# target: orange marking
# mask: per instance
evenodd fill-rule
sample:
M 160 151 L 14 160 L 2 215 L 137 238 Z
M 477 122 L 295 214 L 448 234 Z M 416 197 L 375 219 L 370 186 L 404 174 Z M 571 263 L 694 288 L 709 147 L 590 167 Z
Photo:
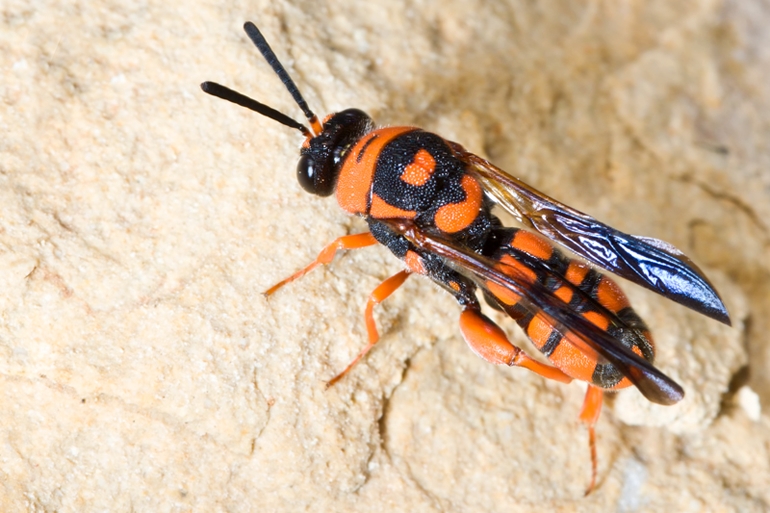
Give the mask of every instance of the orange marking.
M 434 222 L 437 228 L 446 233 L 456 233 L 468 227 L 477 217 L 482 204 L 483 195 L 481 187 L 475 179 L 468 175 L 462 176 L 461 185 L 466 194 L 466 198 L 463 202 L 450 204 L 444 206 L 438 209 L 434 218 Z
M 570 262 L 564 277 L 571 283 L 576 286 L 580 284 L 585 278 L 590 269 L 587 265 L 577 261 L 573 260 Z
M 539 313 L 535 316 L 534 316 L 527 327 L 527 334 L 536 347 L 541 348 L 545 346 L 553 330 L 552 321 L 544 313 Z
M 372 183 L 377 161 L 384 146 L 398 136 L 418 129 L 414 127 L 389 127 L 376 130 L 361 138 L 355 146 L 350 150 L 341 167 L 336 187 L 336 196 L 339 206 L 348 213 L 355 214 L 366 214 L 370 196 Z M 360 152 L 366 145 L 366 151 L 360 156 Z
M 500 263 L 496 267 L 502 272 L 514 278 L 525 281 L 530 284 L 535 282 L 537 279 L 537 274 L 529 267 L 509 255 L 505 255 L 500 259 Z
M 599 303 L 610 311 L 616 313 L 630 305 L 629 301 L 618 285 L 613 281 L 603 276 L 596 290 L 597 299 Z
M 598 312 L 593 311 L 589 311 L 582 314 L 582 316 L 601 329 L 606 331 L 609 327 L 610 321 L 606 316 Z
M 415 273 L 424 275 L 427 274 L 426 270 L 424 267 L 422 259 L 419 254 L 414 251 L 408 250 L 404 258 L 404 260 L 406 265 L 409 270 Z
M 510 243 L 511 247 L 521 250 L 536 258 L 543 260 L 548 260 L 551 256 L 553 252 L 553 248 L 545 239 L 525 230 L 519 230 L 515 235 L 513 239 Z
M 574 334 L 569 334 L 560 341 L 548 359 L 558 368 L 568 375 L 574 378 L 591 383 L 596 364 L 596 357 L 592 357 L 586 354 L 582 349 L 578 349 L 576 345 L 585 346 L 584 342 L 578 342 L 572 343 L 569 341 L 577 338 Z
M 554 292 L 554 295 L 565 303 L 569 303 L 572 299 L 574 293 L 572 289 L 566 286 L 562 286 Z
M 408 211 L 400 209 L 389 204 L 376 194 L 372 194 L 371 206 L 369 214 L 376 219 L 389 219 L 393 218 L 412 219 L 416 216 L 416 211 Z
M 416 154 L 412 163 L 406 166 L 400 177 L 405 183 L 415 186 L 423 186 L 431 177 L 435 170 L 435 160 L 430 153 L 421 148 Z
M 501 302 L 506 305 L 512 306 L 518 303 L 521 298 L 521 296 L 511 291 L 507 287 L 501 286 L 494 282 L 488 281 L 486 285 L 487 290 Z
M 454 281 L 452 281 L 447 284 L 455 291 L 458 292 L 460 292 L 460 287 L 458 283 Z

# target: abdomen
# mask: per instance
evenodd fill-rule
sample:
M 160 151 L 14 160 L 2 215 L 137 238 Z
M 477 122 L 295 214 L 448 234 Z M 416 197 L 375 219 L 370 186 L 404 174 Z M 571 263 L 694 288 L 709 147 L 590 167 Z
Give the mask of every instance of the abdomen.
M 520 279 L 524 277 L 529 283 L 539 282 L 568 308 L 581 315 L 601 329 L 606 331 L 622 344 L 650 362 L 654 360 L 654 346 L 648 328 L 632 308 L 626 296 L 615 282 L 583 263 L 566 257 L 543 238 L 525 230 L 506 228 L 496 230 L 497 247 L 491 256 L 499 262 L 499 269 Z M 632 383 L 610 364 L 602 362 L 597 354 L 585 350 L 585 344 L 575 340 L 577 336 L 566 328 L 558 329 L 544 313 L 528 311 L 519 305 L 520 297 L 494 284 L 487 284 L 490 293 L 517 322 L 537 348 L 558 368 L 572 377 L 606 389 L 625 388 Z M 620 320 L 616 322 L 596 307 L 596 302 Z

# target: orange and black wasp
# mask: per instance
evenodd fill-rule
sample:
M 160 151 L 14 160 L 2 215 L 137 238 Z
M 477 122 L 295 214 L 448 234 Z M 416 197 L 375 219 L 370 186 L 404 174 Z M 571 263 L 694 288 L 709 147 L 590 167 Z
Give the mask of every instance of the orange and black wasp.
M 272 108 L 212 81 L 201 84 L 203 91 L 252 110 L 304 134 L 297 171 L 299 183 L 306 191 L 323 197 L 335 194 L 340 207 L 349 213 L 363 217 L 370 231 L 341 237 L 326 247 L 311 264 L 266 291 L 267 296 L 321 264 L 329 264 L 337 251 L 383 244 L 405 263 L 405 269 L 384 281 L 371 293 L 365 312 L 369 343 L 329 385 L 339 381 L 375 344 L 379 339 L 372 308 L 392 294 L 412 273 L 427 276 L 455 297 L 461 307 L 460 328 L 471 349 L 490 363 L 524 367 L 549 379 L 567 382 L 577 379 L 589 383 L 580 418 L 588 427 L 592 466 L 591 491 L 596 481 L 595 423 L 599 415 L 605 390 L 617 390 L 633 385 L 650 401 L 668 406 L 683 399 L 684 389 L 653 366 L 654 346 L 648 329 L 617 284 L 587 264 L 567 257 L 544 239 L 555 241 L 596 266 L 627 279 L 729 326 L 730 319 L 722 300 L 702 272 L 680 251 L 661 240 L 625 234 L 541 193 L 455 143 L 413 126 L 376 127 L 371 118 L 361 110 L 349 109 L 329 115 L 320 123 L 257 27 L 248 21 L 243 28 L 288 90 L 309 121 L 309 127 Z M 516 322 L 552 365 L 546 365 L 531 358 L 510 342 L 502 330 L 481 311 L 478 289 L 491 307 L 504 312 Z M 532 231 L 507 227 L 491 212 L 494 204 L 503 208 Z

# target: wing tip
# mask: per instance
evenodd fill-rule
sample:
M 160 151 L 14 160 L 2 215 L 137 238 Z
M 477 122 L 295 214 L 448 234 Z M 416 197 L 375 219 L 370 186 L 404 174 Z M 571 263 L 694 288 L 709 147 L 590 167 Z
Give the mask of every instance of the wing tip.
M 641 380 L 635 384 L 637 388 L 643 394 L 645 398 L 654 403 L 666 406 L 670 406 L 679 402 L 685 397 L 685 390 L 678 384 L 664 375 L 659 376 L 646 375 L 644 380 Z
M 732 327 L 732 322 L 728 310 L 719 296 L 711 286 L 703 289 L 704 294 L 699 295 L 702 297 L 696 298 L 691 295 L 678 298 L 669 297 L 683 305 L 699 313 L 728 326 Z
M 728 327 L 732 327 L 732 322 L 728 312 L 722 304 L 722 309 L 714 313 L 714 315 L 710 315 L 710 317 L 728 326 Z

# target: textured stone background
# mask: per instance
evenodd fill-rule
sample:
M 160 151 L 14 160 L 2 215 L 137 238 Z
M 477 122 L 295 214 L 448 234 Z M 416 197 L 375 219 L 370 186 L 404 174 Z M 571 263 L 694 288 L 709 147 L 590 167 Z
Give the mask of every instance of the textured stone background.
M 768 1 L 538 1 L 264 1 L 149 3 L 137 1 L 59 2 L 5 0 L 0 8 L 0 370 L 0 502 L 3 511 L 575 511 L 764 511 L 770 508 L 770 293 L 770 34 Z M 240 29 L 247 18 L 259 24 L 319 114 L 357 105 L 383 124 L 417 124 L 456 140 L 548 193 L 625 231 L 665 239 L 687 252 L 716 283 L 734 317 L 731 330 L 635 286 L 625 288 L 657 337 L 659 367 L 686 386 L 688 397 L 677 407 L 654 407 L 631 389 L 610 402 L 598 426 L 599 488 L 588 499 L 581 496 L 590 475 L 585 431 L 577 420 L 583 388 L 547 383 L 523 370 L 492 367 L 466 349 L 456 326 L 459 308 L 425 280 L 413 279 L 377 311 L 383 342 L 343 382 L 325 392 L 324 381 L 343 368 L 364 344 L 363 306 L 370 289 L 400 266 L 382 247 L 353 252 L 265 300 L 260 291 L 304 265 L 333 237 L 365 229 L 363 222 L 344 216 L 332 200 L 308 197 L 293 178 L 300 134 L 200 92 L 198 84 L 207 78 L 225 83 L 298 117 L 298 109 Z

